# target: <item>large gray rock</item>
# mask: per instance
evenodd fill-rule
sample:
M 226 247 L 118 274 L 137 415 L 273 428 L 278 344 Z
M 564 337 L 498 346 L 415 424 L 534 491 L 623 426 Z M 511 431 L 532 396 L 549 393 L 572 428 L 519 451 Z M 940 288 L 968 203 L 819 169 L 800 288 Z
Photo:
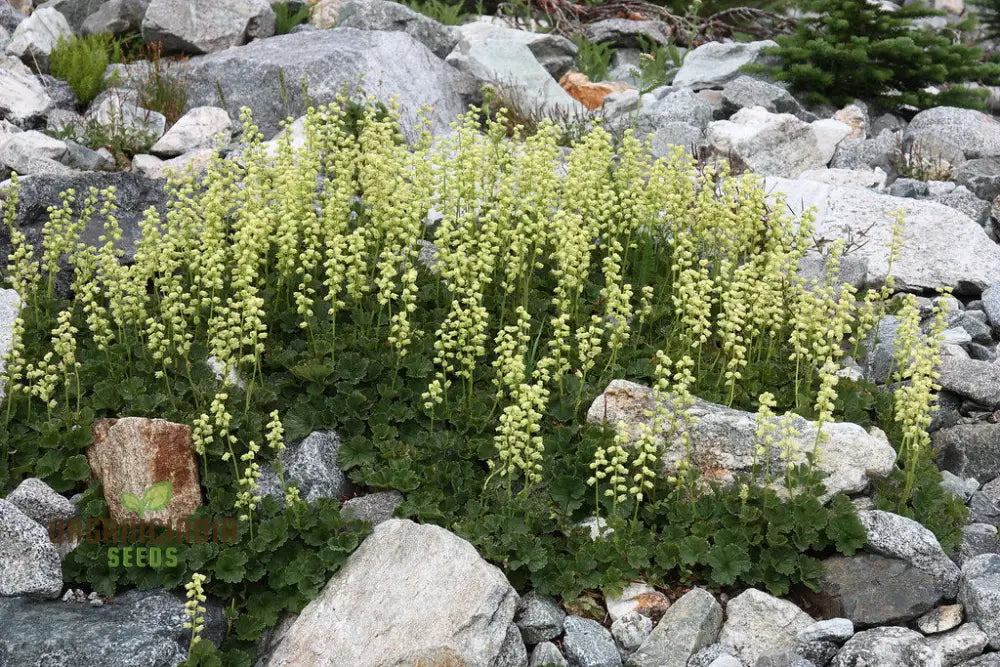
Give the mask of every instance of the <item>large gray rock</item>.
M 65 17 L 54 8 L 39 8 L 29 17 L 19 24 L 6 48 L 6 53 L 21 59 L 27 65 L 36 71 L 47 72 L 49 68 L 49 57 L 60 37 L 69 39 L 73 33 Z
M 858 518 L 867 531 L 867 539 L 865 549 L 883 556 L 904 560 L 936 580 L 944 597 L 952 598 L 956 595 L 961 574 L 958 568 L 945 554 L 933 533 L 914 520 L 888 512 L 878 510 L 858 511 Z
M 824 615 L 844 616 L 860 627 L 900 624 L 910 621 L 931 609 L 940 601 L 942 594 L 936 579 L 914 567 L 905 561 L 871 554 L 859 554 L 853 557 L 833 556 L 823 561 L 824 569 L 820 592 L 815 598 Z
M 102 3 L 100 7 L 83 21 L 81 31 L 84 35 L 106 33 L 119 35 L 140 29 L 143 18 L 151 0 L 109 0 Z
M 1000 247 L 990 241 L 983 229 L 972 220 L 951 208 L 932 202 L 879 194 L 860 188 L 835 187 L 808 181 L 769 177 L 764 180 L 768 192 L 784 193 L 787 205 L 798 215 L 804 208 L 817 207 L 815 235 L 829 239 L 865 239 L 863 246 L 854 250 L 854 254 L 868 260 L 868 280 L 870 286 L 882 285 L 887 272 L 894 212 L 902 208 L 905 218 L 902 247 L 892 267 L 897 289 L 936 289 L 949 285 L 959 293 L 975 293 L 1000 280 Z
M 361 82 L 367 92 L 387 103 L 395 96 L 406 102 L 403 110 L 403 129 L 409 139 L 414 140 L 419 136 L 418 110 L 425 105 L 432 107 L 429 118 L 436 133 L 447 133 L 449 124 L 466 109 L 461 94 L 468 80 L 434 56 L 427 48 L 405 33 L 363 31 L 345 28 L 280 36 L 190 60 L 186 78 L 190 106 L 219 106 L 225 108 L 236 121 L 240 107 L 249 106 L 253 112 L 255 122 L 265 136 L 272 136 L 280 130 L 280 122 L 289 115 L 300 116 L 304 103 L 301 84 L 304 80 L 310 98 L 320 104 L 334 101 L 344 87 L 352 88 Z M 283 101 L 282 76 L 288 104 Z
M 969 502 L 970 520 L 974 522 L 986 523 L 1000 526 L 1000 476 L 984 485 L 973 494 Z
M 703 648 L 715 642 L 722 626 L 723 616 L 722 608 L 712 594 L 701 588 L 694 588 L 676 601 L 666 612 L 657 625 L 634 654 L 627 659 L 626 664 L 630 667 L 685 667 L 691 657 Z
M 367 664 L 393 664 L 440 663 L 490 665 L 501 653 L 519 598 L 500 570 L 484 561 L 468 542 L 439 527 L 392 519 L 379 525 L 334 575 L 317 598 L 304 608 L 266 664 L 270 667 L 316 664 L 348 667 Z
M 736 158 L 752 171 L 764 175 L 793 177 L 805 171 L 825 166 L 833 156 L 836 144 L 848 134 L 850 127 L 838 121 L 827 121 L 822 124 L 808 124 L 789 114 L 774 114 L 761 107 L 743 108 L 727 120 L 713 122 L 708 127 L 706 135 L 708 141 L 715 151 L 724 156 Z
M 497 657 L 490 667 L 528 667 L 528 656 L 527 649 L 518 629 L 515 624 L 511 623 L 508 627 L 503 644 Z
M 731 114 L 743 108 L 759 106 L 773 113 L 789 113 L 797 116 L 802 113 L 802 108 L 796 99 L 785 89 L 780 86 L 748 76 L 742 75 L 732 80 L 723 87 L 722 94 L 724 112 Z
M 967 661 L 961 663 L 956 667 L 1000 667 L 1000 653 L 995 652 L 982 655 Z
M 535 647 L 531 654 L 529 667 L 569 667 L 569 663 L 562 654 L 557 646 L 550 642 L 542 642 Z
M 565 635 L 563 641 L 563 649 L 571 664 L 575 667 L 620 667 L 622 663 L 620 655 L 610 632 L 599 623 L 590 619 L 574 616 L 567 616 L 564 623 Z
M 719 643 L 728 648 L 746 665 L 753 665 L 764 655 L 795 647 L 798 633 L 813 623 L 813 619 L 790 601 L 782 600 L 756 589 L 748 589 L 728 602 L 726 609 L 726 620 L 719 637 Z
M 534 645 L 557 637 L 562 634 L 566 614 L 555 600 L 532 591 L 524 595 L 521 599 L 515 617 L 515 622 L 525 643 L 529 645 Z
M 1000 408 L 1000 367 L 992 363 L 970 359 L 949 356 L 942 359 L 939 369 L 940 376 L 938 382 L 942 388 L 954 393 L 972 400 L 979 404 L 992 409 Z
M 631 611 L 615 619 L 611 626 L 611 632 L 623 656 L 630 654 L 638 649 L 653 630 L 653 624 L 652 620 L 636 611 Z
M 5 500 L 0 500 L 0 605 L 3 597 L 16 596 L 31 596 L 47 598 L 56 598 L 62 591 L 62 574 L 59 554 L 49 539 L 47 530 L 26 515 L 13 504 Z M 0 625 L 0 648 L 3 646 L 2 637 L 7 624 L 5 616 L 1 616 L 6 622 Z M 4 655 L 1 649 L 0 658 Z
M 170 157 L 200 149 L 213 147 L 217 136 L 221 134 L 223 146 L 231 139 L 232 122 L 227 112 L 217 107 L 196 107 L 186 113 L 151 147 L 150 152 L 156 155 Z
M 993 201 L 1000 193 L 1000 157 L 986 157 L 967 161 L 957 168 L 952 174 L 953 180 L 957 183 L 965 186 L 981 199 Z
M 962 570 L 964 575 L 958 600 L 964 606 L 967 619 L 976 623 L 983 632 L 988 636 L 991 648 L 1000 650 L 1000 554 L 986 554 L 971 558 L 963 564 Z
M 112 135 L 129 139 L 141 146 L 149 146 L 163 136 L 167 121 L 163 114 L 139 106 L 137 93 L 123 89 L 111 89 L 101 94 L 92 104 L 85 114 L 85 119 L 96 124 Z
M 748 64 L 764 62 L 766 58 L 760 53 L 763 48 L 778 46 L 774 41 L 768 40 L 753 42 L 709 42 L 687 53 L 683 63 L 673 80 L 673 85 L 698 90 L 705 88 L 718 88 L 742 75 L 741 68 Z
M 524 44 L 552 77 L 557 80 L 573 67 L 578 50 L 575 44 L 565 37 L 551 33 L 539 33 L 511 28 L 502 23 L 495 22 L 495 17 L 478 17 L 478 20 L 458 26 L 457 30 L 463 39 L 471 43 L 479 41 L 496 40 Z
M 969 217 L 979 224 L 984 226 L 990 219 L 991 202 L 981 199 L 962 185 L 951 192 L 932 198 L 934 201 L 950 207 Z
M 733 473 L 745 473 L 750 471 L 755 461 L 763 464 L 755 454 L 757 441 L 757 423 L 755 414 L 697 400 L 688 412 L 694 419 L 688 430 L 690 449 L 682 442 L 679 434 L 667 444 L 663 459 L 664 469 L 673 470 L 680 460 L 689 460 L 716 475 L 727 477 Z M 823 431 L 829 438 L 822 446 L 822 455 L 817 466 L 826 474 L 827 497 L 839 491 L 856 492 L 866 488 L 871 477 L 883 477 L 891 472 L 895 459 L 895 453 L 884 434 L 875 428 L 870 434 L 858 425 L 847 423 L 824 424 Z M 648 423 L 647 411 L 653 408 L 653 394 L 649 388 L 624 380 L 613 380 L 602 395 L 598 396 L 589 409 L 587 418 L 590 423 L 623 422 L 633 438 L 639 438 L 642 424 Z M 816 439 L 816 424 L 803 419 L 795 419 L 795 449 L 800 452 L 812 452 Z M 773 471 L 777 474 L 786 466 L 777 450 L 765 454 Z
M 859 141 L 843 141 L 839 143 L 830 163 L 830 167 L 851 169 L 872 168 L 878 167 L 891 176 L 897 176 L 897 171 L 893 156 L 898 148 L 901 135 L 897 132 L 885 130 L 871 138 Z
M 374 31 L 398 31 L 406 33 L 425 46 L 438 57 L 445 58 L 459 41 L 459 35 L 453 27 L 446 26 L 401 4 L 384 0 L 354 0 L 344 5 L 339 11 L 337 26 L 341 28 L 351 28 Z
M 7 2 L 0 4 L 0 27 L 11 33 L 15 31 L 17 26 L 27 17 Z
M 337 434 L 331 431 L 316 431 L 298 443 L 287 448 L 282 454 L 284 480 L 286 484 L 298 487 L 302 499 L 310 502 L 323 498 L 341 499 L 350 488 L 350 484 L 338 463 L 339 450 L 341 442 Z M 259 480 L 260 490 L 263 495 L 270 495 L 280 499 L 284 498 L 284 491 L 277 473 L 272 466 L 262 470 Z
M 446 57 L 446 62 L 457 69 L 470 75 L 482 84 L 494 87 L 501 103 L 518 108 L 522 113 L 537 114 L 543 117 L 586 116 L 586 108 L 567 93 L 538 61 L 526 44 L 488 38 L 472 42 L 464 40 Z
M 12 289 L 0 289 L 0 404 L 2 404 L 5 393 L 5 383 L 4 374 L 7 356 L 13 344 L 13 326 L 20 313 L 23 303 L 17 292 Z
M 652 133 L 672 123 L 683 123 L 704 130 L 712 120 L 714 111 L 711 104 L 697 95 L 686 89 L 681 89 L 670 93 L 652 103 L 644 104 L 636 115 L 636 135 L 643 136 Z
M 58 11 L 65 17 L 67 22 L 74 33 L 80 32 L 86 18 L 93 13 L 99 10 L 104 0 L 48 0 L 48 1 L 38 5 L 38 9 L 52 8 Z
M 57 493 L 41 480 L 36 478 L 29 478 L 24 480 L 7 496 L 6 501 L 15 506 L 24 514 L 46 529 L 52 521 L 66 520 L 75 516 L 78 508 L 68 499 Z
M 345 501 L 341 508 L 341 516 L 346 520 L 355 520 L 368 522 L 374 526 L 392 518 L 396 508 L 403 502 L 403 496 L 399 491 L 392 490 L 383 492 L 378 492 L 355 497 Z
M 936 431 L 932 434 L 932 443 L 937 455 L 937 460 L 939 467 L 961 477 L 973 477 L 981 483 L 985 483 L 1000 475 L 1000 424 L 982 423 L 959 424 Z
M 186 661 L 190 635 L 183 627 L 189 619 L 185 612 L 183 596 L 161 590 L 149 591 L 129 591 L 115 597 L 113 603 L 100 606 L 58 601 L 36 601 L 25 598 L 0 599 L 0 616 L 4 621 L 0 626 L 0 665 L 50 665 L 54 666 L 85 665 L 89 667 L 172 667 Z M 225 623 L 220 604 L 208 601 L 203 639 L 219 643 L 225 631 Z
M 937 634 L 927 638 L 926 641 L 929 646 L 941 654 L 943 667 L 952 667 L 966 660 L 980 655 L 988 642 L 988 636 L 974 623 L 966 623 L 955 629 L 941 634 Z
M 160 43 L 165 53 L 181 52 L 194 54 L 215 52 L 244 44 L 253 39 L 269 37 L 275 33 L 275 16 L 267 0 L 214 0 L 208 4 L 189 0 L 151 0 L 141 24 L 143 37 L 147 43 Z
M 831 663 L 831 667 L 942 667 L 940 654 L 929 646 L 923 636 L 912 630 L 900 627 L 880 627 L 858 633 L 847 642 Z
M 1000 155 L 1000 121 L 989 115 L 975 110 L 950 107 L 935 107 L 916 114 L 907 127 L 904 136 L 905 141 L 931 139 L 953 145 L 968 159 L 996 156 Z
M 963 538 L 954 556 L 956 563 L 961 566 L 970 559 L 978 555 L 996 553 L 1000 553 L 1000 539 L 997 527 L 991 524 L 977 523 L 972 523 L 962 527 Z
M 67 152 L 65 143 L 35 131 L 19 133 L 0 145 L 0 177 L 9 177 L 11 171 L 26 175 L 70 175 L 73 170 L 49 155 L 55 153 L 61 158 Z
M 584 34 L 591 43 L 610 43 L 621 49 L 637 49 L 644 47 L 643 41 L 655 45 L 667 45 L 673 42 L 669 27 L 660 21 L 652 20 L 634 20 L 622 18 L 611 18 L 593 22 L 585 25 Z

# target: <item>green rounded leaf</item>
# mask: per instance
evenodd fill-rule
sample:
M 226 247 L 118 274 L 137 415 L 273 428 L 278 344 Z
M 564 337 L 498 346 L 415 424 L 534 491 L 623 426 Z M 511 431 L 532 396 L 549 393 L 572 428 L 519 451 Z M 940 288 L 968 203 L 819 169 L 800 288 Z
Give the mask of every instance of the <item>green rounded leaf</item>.
M 168 481 L 156 483 L 147 489 L 143 496 L 142 502 L 144 506 L 145 511 L 156 511 L 164 508 L 169 504 L 172 499 L 172 483 Z

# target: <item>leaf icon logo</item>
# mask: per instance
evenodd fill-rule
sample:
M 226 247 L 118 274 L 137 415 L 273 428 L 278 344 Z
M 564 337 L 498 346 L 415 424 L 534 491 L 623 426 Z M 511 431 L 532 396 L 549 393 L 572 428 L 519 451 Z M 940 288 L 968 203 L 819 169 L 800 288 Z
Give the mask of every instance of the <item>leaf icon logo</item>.
M 165 508 L 172 501 L 172 482 L 166 481 L 154 484 L 146 490 L 141 498 L 131 493 L 123 493 L 120 498 L 123 507 L 127 510 L 138 514 L 143 519 L 146 512 L 155 511 Z

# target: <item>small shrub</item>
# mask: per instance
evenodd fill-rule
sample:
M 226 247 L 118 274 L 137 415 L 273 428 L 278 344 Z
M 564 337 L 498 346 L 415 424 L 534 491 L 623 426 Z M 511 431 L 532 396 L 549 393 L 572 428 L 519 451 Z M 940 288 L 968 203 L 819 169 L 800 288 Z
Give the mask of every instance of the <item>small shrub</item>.
M 278 35 L 288 34 L 291 30 L 297 26 L 307 22 L 310 16 L 310 6 L 306 5 L 300 6 L 298 10 L 293 12 L 289 3 L 279 3 L 271 6 L 275 14 L 276 22 L 275 33 Z
M 60 37 L 50 56 L 51 75 L 66 82 L 74 92 L 80 105 L 86 106 L 103 90 L 105 72 L 115 45 L 113 38 L 109 33 L 79 37 L 75 36 L 69 39 Z
M 444 25 L 452 26 L 461 24 L 471 15 L 466 13 L 461 2 L 457 3 L 449 3 L 442 0 L 415 0 L 404 4 L 411 9 L 426 16 Z
M 950 35 L 912 25 L 913 19 L 942 13 L 911 5 L 889 12 L 864 0 L 813 0 L 808 7 L 818 15 L 803 21 L 794 34 L 776 37 L 779 46 L 764 52 L 781 58 L 781 66 L 760 65 L 747 68 L 752 71 L 766 71 L 779 80 L 789 82 L 794 92 L 804 95 L 809 102 L 843 105 L 858 97 L 891 108 L 906 106 L 921 108 L 940 105 L 982 108 L 986 91 L 971 90 L 956 84 L 973 81 L 995 81 L 1000 75 L 1000 66 L 980 61 L 981 50 L 954 42 Z M 925 89 L 955 83 L 936 94 Z
M 662 45 L 656 44 L 644 37 L 640 37 L 641 52 L 638 69 L 639 89 L 641 94 L 670 83 L 683 61 L 683 56 L 675 44 Z
M 575 35 L 572 41 L 578 47 L 577 62 L 579 71 L 585 75 L 592 81 L 602 81 L 607 79 L 608 73 L 615 50 L 611 43 L 595 43 L 580 35 Z
M 144 108 L 162 113 L 170 124 L 176 122 L 183 114 L 187 101 L 187 91 L 183 79 L 165 70 L 161 56 L 161 48 L 159 44 L 149 45 L 147 52 L 149 57 L 147 73 L 141 80 L 138 87 L 139 105 Z

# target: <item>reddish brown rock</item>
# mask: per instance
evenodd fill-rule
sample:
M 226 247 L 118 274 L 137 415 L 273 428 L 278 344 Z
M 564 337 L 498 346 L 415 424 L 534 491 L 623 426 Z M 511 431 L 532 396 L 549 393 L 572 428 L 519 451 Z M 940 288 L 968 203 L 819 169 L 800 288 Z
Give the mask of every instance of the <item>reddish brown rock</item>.
M 602 106 L 606 97 L 611 94 L 631 89 L 629 84 L 618 82 L 603 82 L 597 83 L 591 82 L 587 76 L 579 72 L 569 71 L 559 81 L 560 86 L 570 95 L 590 110 L 596 109 Z
M 189 426 L 158 419 L 128 417 L 127 418 L 97 420 L 93 427 L 94 444 L 87 449 L 87 456 L 92 472 L 102 481 L 104 496 L 115 521 L 170 521 L 189 517 L 202 503 L 197 465 Z

